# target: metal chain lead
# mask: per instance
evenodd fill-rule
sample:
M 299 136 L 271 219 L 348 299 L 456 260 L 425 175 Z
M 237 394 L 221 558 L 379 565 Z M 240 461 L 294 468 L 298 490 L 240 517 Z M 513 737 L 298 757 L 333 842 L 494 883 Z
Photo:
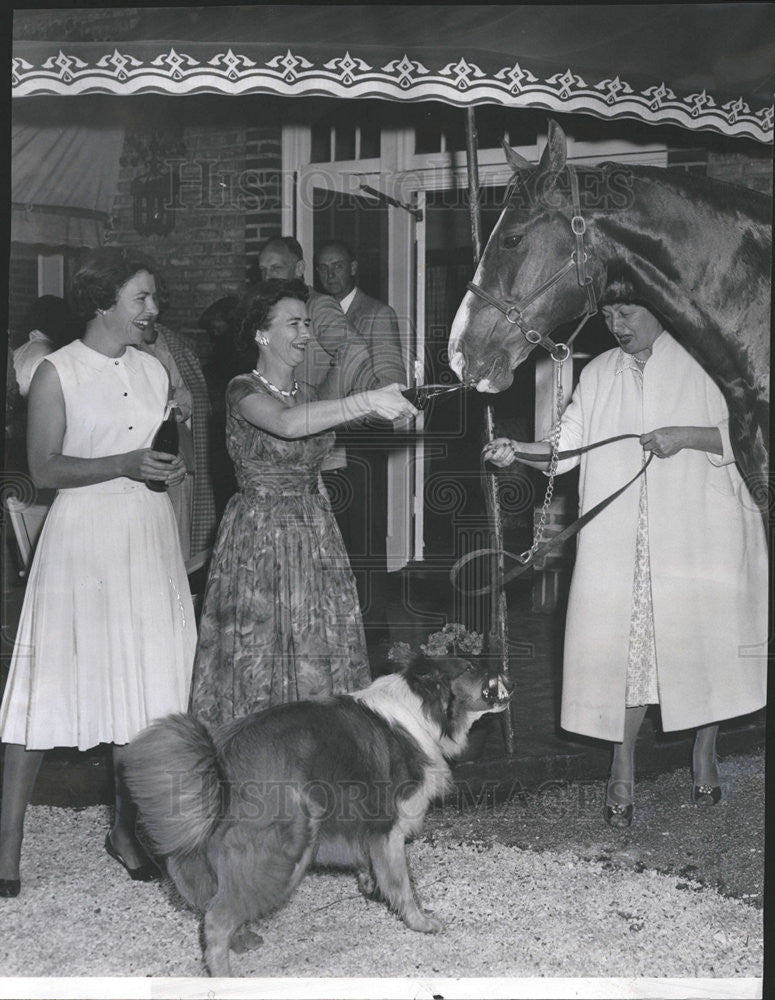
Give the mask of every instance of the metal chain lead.
M 554 402 L 555 406 L 554 421 L 551 443 L 551 454 L 548 473 L 548 480 L 545 495 L 531 548 L 520 555 L 519 560 L 522 564 L 526 564 L 532 560 L 543 539 L 545 526 L 553 498 L 555 477 L 559 460 L 561 424 L 561 419 L 563 411 L 562 398 L 562 360 L 553 357 L 555 378 L 554 383 Z

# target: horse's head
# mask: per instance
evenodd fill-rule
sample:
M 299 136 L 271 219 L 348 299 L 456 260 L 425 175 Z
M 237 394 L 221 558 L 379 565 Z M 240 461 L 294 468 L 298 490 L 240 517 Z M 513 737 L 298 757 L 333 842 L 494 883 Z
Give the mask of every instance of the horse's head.
M 450 364 L 460 379 L 486 392 L 499 392 L 511 385 L 514 370 L 538 343 L 558 326 L 583 314 L 588 308 L 588 291 L 579 281 L 587 279 L 598 294 L 604 281 L 604 270 L 590 252 L 589 233 L 581 234 L 586 257 L 580 270 L 576 265 L 577 231 L 586 225 L 574 203 L 572 169 L 566 169 L 566 137 L 558 125 L 550 120 L 548 142 L 536 167 L 506 146 L 507 156 L 515 171 L 504 209 L 489 239 L 473 281 L 476 289 L 467 291 L 453 322 L 449 344 Z

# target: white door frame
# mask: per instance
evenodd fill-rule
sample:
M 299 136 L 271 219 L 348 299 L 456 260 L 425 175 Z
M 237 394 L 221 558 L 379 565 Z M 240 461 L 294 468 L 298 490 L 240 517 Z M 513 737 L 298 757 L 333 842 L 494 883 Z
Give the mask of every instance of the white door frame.
M 37 274 L 38 296 L 53 295 L 64 298 L 64 257 L 62 253 L 39 253 L 37 260 Z

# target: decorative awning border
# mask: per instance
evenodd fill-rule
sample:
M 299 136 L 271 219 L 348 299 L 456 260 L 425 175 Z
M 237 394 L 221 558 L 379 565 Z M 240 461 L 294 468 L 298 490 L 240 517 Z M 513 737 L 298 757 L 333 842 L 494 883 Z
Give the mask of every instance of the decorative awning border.
M 485 72 L 474 62 L 462 57 L 433 71 L 407 54 L 376 67 L 348 51 L 317 65 L 289 48 L 260 63 L 232 46 L 201 59 L 189 53 L 200 46 L 175 47 L 163 42 L 156 54 L 139 57 L 131 53 L 131 42 L 121 47 L 85 59 L 62 48 L 35 65 L 20 55 L 12 58 L 12 95 L 18 97 L 49 95 L 111 94 L 115 95 L 156 94 L 180 95 L 211 93 L 228 95 L 269 94 L 280 96 L 327 96 L 341 98 L 376 98 L 400 101 L 441 101 L 462 107 L 488 103 L 514 108 L 538 108 L 559 112 L 590 114 L 605 118 L 635 118 L 652 124 L 674 124 L 688 130 L 706 130 L 773 143 L 774 105 L 754 109 L 741 97 L 719 100 L 705 90 L 678 95 L 663 81 L 638 89 L 619 77 L 589 80 L 568 68 L 543 79 L 518 62 Z

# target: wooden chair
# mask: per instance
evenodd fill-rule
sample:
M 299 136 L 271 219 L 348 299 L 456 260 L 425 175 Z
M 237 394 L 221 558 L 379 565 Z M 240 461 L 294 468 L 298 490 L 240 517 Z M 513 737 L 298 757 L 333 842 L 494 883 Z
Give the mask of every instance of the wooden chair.
M 54 491 L 40 491 L 37 503 L 28 503 L 17 497 L 10 496 L 5 499 L 5 506 L 14 536 L 19 562 L 18 576 L 25 580 L 38 538 L 54 497 Z M 50 492 L 51 496 L 46 495 Z

